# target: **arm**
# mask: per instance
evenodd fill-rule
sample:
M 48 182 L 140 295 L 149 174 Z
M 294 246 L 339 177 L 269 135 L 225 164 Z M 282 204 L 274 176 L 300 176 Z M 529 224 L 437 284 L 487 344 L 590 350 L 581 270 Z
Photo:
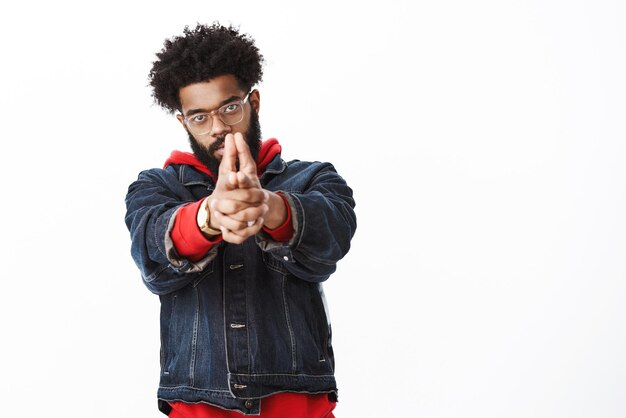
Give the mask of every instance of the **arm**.
M 126 201 L 127 211 L 125 221 L 131 235 L 131 254 L 141 273 L 143 281 L 152 293 L 165 294 L 183 287 L 197 279 L 217 254 L 217 246 L 213 246 L 203 257 L 193 262 L 179 255 L 173 243 L 171 235 L 177 215 L 184 206 L 197 200 L 178 180 L 176 175 L 166 170 L 149 170 L 141 173 L 136 181 L 129 186 Z
M 336 264 L 349 250 L 351 241 L 356 229 L 355 203 L 351 189 L 330 164 L 314 163 L 316 164 L 296 163 L 287 174 L 295 184 L 307 184 L 299 190 L 283 192 L 292 215 L 294 232 L 292 239 L 284 243 L 275 242 L 264 232 L 258 233 L 257 238 L 259 246 L 280 261 L 287 270 L 299 278 L 309 281 L 320 282 L 325 280 L 336 270 Z
M 288 271 L 302 279 L 316 282 L 325 281 L 336 268 L 336 264 L 349 250 L 351 239 L 356 229 L 355 204 L 351 190 L 329 163 L 298 163 L 285 174 L 285 184 L 294 185 L 295 191 L 282 192 L 284 199 L 277 193 L 262 189 L 256 173 L 256 165 L 241 134 L 230 135 L 226 136 L 226 149 L 220 167 L 220 178 L 230 178 L 230 186 L 240 192 L 262 191 L 265 196 L 264 200 L 256 199 L 249 202 L 244 199 L 214 198 L 212 218 L 221 226 L 224 240 L 234 243 L 240 243 L 254 234 L 261 249 L 270 253 L 283 264 Z M 289 215 L 292 219 L 293 234 L 290 240 L 277 242 L 267 230 L 282 226 Z M 239 158 L 239 171 L 235 171 L 235 158 Z M 251 221 L 256 222 L 252 227 L 246 224 Z M 261 224 L 268 228 L 261 230 Z

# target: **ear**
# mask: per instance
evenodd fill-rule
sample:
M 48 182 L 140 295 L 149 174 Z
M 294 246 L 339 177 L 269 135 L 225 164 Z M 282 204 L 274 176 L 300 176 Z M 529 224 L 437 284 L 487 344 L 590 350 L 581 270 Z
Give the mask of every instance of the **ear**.
M 252 107 L 258 115 L 260 108 L 260 95 L 259 91 L 256 89 L 250 93 L 249 99 L 248 99 Z
M 179 113 L 175 115 L 177 119 L 181 124 L 186 131 L 187 131 L 187 128 L 184 122 L 184 120 L 182 114 Z

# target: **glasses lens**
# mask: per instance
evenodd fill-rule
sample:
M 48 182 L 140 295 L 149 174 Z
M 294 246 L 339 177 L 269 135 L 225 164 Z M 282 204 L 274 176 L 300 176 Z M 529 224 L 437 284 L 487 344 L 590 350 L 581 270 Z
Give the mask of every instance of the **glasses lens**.
M 186 119 L 186 124 L 190 132 L 195 135 L 203 135 L 208 133 L 211 131 L 213 122 L 213 113 L 202 113 L 200 114 L 196 114 Z M 243 104 L 240 102 L 235 102 L 223 106 L 217 110 L 217 115 L 222 122 L 227 125 L 233 125 L 243 121 Z
M 186 119 L 187 125 L 192 134 L 203 134 L 211 130 L 212 122 L 212 117 L 210 114 L 206 114 L 196 114 L 191 117 Z
M 243 118 L 243 109 L 242 104 L 237 102 L 238 103 L 231 103 L 226 105 L 219 109 L 219 114 L 220 118 L 224 123 L 228 125 L 232 125 L 240 122 Z

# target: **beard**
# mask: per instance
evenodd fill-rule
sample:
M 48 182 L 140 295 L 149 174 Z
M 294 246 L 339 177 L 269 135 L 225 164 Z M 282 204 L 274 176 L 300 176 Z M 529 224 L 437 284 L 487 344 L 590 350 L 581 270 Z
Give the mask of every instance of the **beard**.
M 189 140 L 192 151 L 198 160 L 208 168 L 216 178 L 219 173 L 220 160 L 214 157 L 214 153 L 225 143 L 225 135 L 219 137 L 207 148 L 203 147 L 188 131 Z M 253 110 L 251 111 L 249 127 L 244 134 L 245 141 L 249 147 L 252 157 L 256 163 L 261 146 L 261 131 L 257 112 Z M 239 162 L 237 161 L 235 166 L 239 167 Z

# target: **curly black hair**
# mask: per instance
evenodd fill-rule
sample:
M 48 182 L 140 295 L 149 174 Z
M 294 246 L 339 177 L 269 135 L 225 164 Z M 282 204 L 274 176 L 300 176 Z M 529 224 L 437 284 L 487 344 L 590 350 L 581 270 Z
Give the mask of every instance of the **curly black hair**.
M 238 30 L 231 26 L 226 27 L 215 22 L 210 26 L 199 24 L 193 29 L 185 26 L 183 35 L 165 40 L 163 49 L 156 55 L 158 60 L 154 61 L 149 77 L 149 85 L 153 88 L 152 96 L 156 103 L 171 113 L 181 110 L 179 95 L 179 90 L 190 84 L 209 80 L 217 76 L 228 74 L 234 75 L 243 91 L 248 91 L 256 84 L 262 80 L 263 70 L 262 71 L 263 58 L 255 44 L 254 40 L 245 34 L 240 34 Z

